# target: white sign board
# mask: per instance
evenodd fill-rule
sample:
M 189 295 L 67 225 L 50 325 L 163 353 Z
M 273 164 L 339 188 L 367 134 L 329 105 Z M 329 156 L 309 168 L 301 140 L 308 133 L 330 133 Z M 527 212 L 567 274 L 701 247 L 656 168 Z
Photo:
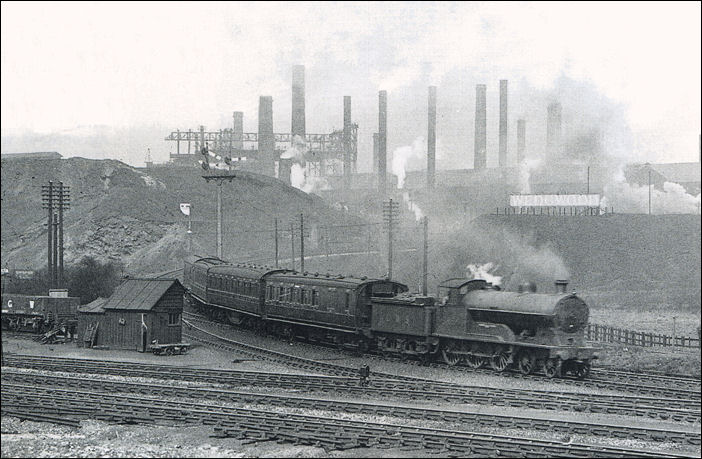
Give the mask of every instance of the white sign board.
M 600 194 L 545 194 L 543 195 L 510 195 L 510 206 L 515 207 L 599 207 L 600 203 Z

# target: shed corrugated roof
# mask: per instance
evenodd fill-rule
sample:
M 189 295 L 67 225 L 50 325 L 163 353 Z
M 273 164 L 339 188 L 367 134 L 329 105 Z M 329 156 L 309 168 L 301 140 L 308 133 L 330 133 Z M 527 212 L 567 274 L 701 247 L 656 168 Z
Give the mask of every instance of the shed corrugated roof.
M 89 303 L 78 307 L 78 311 L 81 313 L 103 313 L 104 311 L 103 306 L 107 300 L 107 298 L 99 297 L 93 301 Z
M 153 307 L 170 288 L 176 283 L 183 291 L 184 288 L 178 279 L 140 279 L 133 278 L 127 280 L 119 286 L 103 306 L 104 309 L 151 310 Z

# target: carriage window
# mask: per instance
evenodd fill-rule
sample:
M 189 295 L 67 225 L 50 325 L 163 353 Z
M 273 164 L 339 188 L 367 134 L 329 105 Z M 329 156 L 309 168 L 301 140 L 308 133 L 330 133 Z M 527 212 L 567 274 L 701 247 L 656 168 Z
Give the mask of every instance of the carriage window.
M 312 305 L 315 306 L 319 306 L 319 292 L 316 290 L 312 290 Z
M 345 303 L 344 301 L 345 307 L 345 313 L 348 314 L 349 314 L 350 303 L 351 301 L 351 295 L 349 291 L 345 292 Z
M 308 291 L 304 289 L 301 289 L 301 298 L 300 303 L 303 304 L 308 304 Z

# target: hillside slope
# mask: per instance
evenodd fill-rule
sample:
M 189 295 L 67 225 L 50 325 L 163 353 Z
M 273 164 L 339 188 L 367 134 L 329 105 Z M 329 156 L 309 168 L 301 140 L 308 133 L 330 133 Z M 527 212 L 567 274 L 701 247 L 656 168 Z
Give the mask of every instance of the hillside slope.
M 2 266 L 30 269 L 39 269 L 46 266 L 46 214 L 41 205 L 41 186 L 52 180 L 70 186 L 71 207 L 65 214 L 65 264 L 69 263 L 87 254 L 103 260 L 119 260 L 124 262 L 127 273 L 153 272 L 176 268 L 181 264 L 187 246 L 186 234 L 188 218 L 179 211 L 179 203 L 192 203 L 193 252 L 203 255 L 216 254 L 216 185 L 205 182 L 198 170 L 162 168 L 139 170 L 114 160 L 90 160 L 79 157 L 53 161 L 39 160 L 2 161 Z M 318 196 L 308 195 L 277 180 L 251 173 L 237 172 L 235 180 L 222 186 L 224 258 L 256 258 L 272 254 L 274 219 L 278 217 L 282 229 L 299 220 L 299 213 L 304 212 L 307 224 L 312 225 L 329 220 L 343 222 L 354 219 L 326 205 Z

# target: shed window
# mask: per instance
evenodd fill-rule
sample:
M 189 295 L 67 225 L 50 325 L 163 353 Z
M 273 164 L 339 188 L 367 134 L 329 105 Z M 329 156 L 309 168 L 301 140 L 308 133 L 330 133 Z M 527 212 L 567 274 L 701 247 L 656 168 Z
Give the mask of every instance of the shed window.
M 180 313 L 169 313 L 168 316 L 168 324 L 169 326 L 173 326 L 180 325 L 181 317 Z

